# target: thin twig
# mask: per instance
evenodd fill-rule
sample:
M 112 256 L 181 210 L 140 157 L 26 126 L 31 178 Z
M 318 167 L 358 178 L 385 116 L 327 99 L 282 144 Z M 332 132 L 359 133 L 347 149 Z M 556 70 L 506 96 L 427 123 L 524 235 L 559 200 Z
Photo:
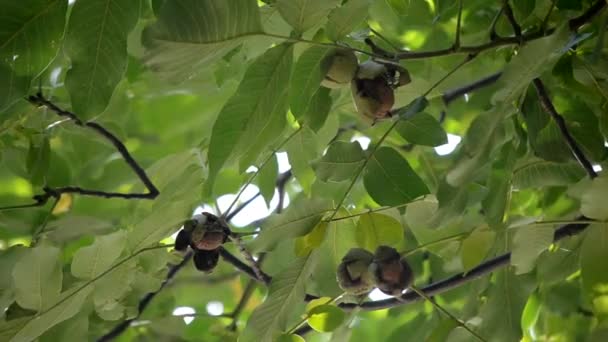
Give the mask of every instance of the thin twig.
M 478 54 L 487 50 L 493 49 L 501 46 L 518 45 L 520 41 L 516 36 L 500 38 L 481 44 L 470 46 L 460 46 L 457 50 L 452 47 L 429 51 L 406 51 L 396 54 L 396 58 L 401 60 L 414 59 L 420 59 L 444 56 L 454 54 Z M 556 29 L 551 29 L 546 32 L 533 32 L 523 35 L 523 39 L 525 42 L 534 40 L 545 37 L 553 33 Z
M 522 32 L 521 28 L 515 19 L 513 11 L 509 3 L 509 0 L 504 0 L 503 3 L 503 12 L 507 18 L 513 29 L 515 35 L 519 40 L 519 45 L 523 44 L 523 39 Z
M 40 225 L 32 235 L 32 237 L 30 247 L 34 247 L 38 242 L 40 236 L 44 231 L 46 228 L 55 208 L 60 200 L 60 198 L 56 198 L 46 215 L 43 221 Z
M 237 195 L 228 208 L 225 213 L 225 217 L 231 216 L 231 210 L 233 206 L 237 203 L 240 197 L 246 188 L 252 183 L 255 178 L 263 168 L 271 159 L 275 155 L 276 151 L 280 150 L 283 146 L 291 140 L 302 128 L 302 126 L 300 126 L 278 145 L 272 152 L 260 165 L 254 173 L 240 190 Z
M 503 10 L 502 6 L 498 12 L 497 12 L 492 21 L 490 27 L 490 32 L 489 37 L 490 35 L 490 40 L 493 41 L 497 39 L 501 39 L 502 38 L 497 34 L 496 29 L 497 24 L 502 15 Z
M 466 85 L 453 89 L 443 92 L 442 99 L 445 104 L 448 105 L 454 100 L 464 95 L 493 84 L 499 79 L 503 72 L 498 72 L 478 80 Z
M 253 257 L 251 253 L 246 249 L 239 236 L 230 234 L 229 238 L 235 245 L 241 254 L 249 264 L 255 275 L 259 279 L 263 279 L 264 277 L 263 273 L 260 268 L 257 262 Z
M 463 1 L 464 0 L 458 0 L 458 13 L 457 18 L 456 33 L 455 40 L 453 45 L 453 49 L 456 50 L 460 47 L 461 26 L 462 17 Z
M 220 247 L 219 251 L 220 255 L 224 261 L 232 265 L 240 271 L 244 273 L 253 279 L 264 284 L 268 285 L 272 278 L 264 272 L 260 270 L 260 278 L 256 273 L 251 267 L 239 259 L 224 248 Z
M 544 31 L 547 26 L 549 20 L 554 8 L 555 8 L 555 0 L 551 0 L 551 5 L 541 24 L 540 29 L 541 27 L 541 31 Z
M 542 107 L 553 119 L 557 125 L 562 135 L 575 158 L 587 173 L 590 178 L 598 177 L 592 165 L 570 133 L 563 117 L 557 112 L 550 99 L 543 82 L 537 77 L 533 82 L 535 87 Z
M 589 9 L 579 16 L 570 20 L 569 22 L 569 26 L 571 30 L 575 31 L 582 26 L 588 22 L 594 17 L 600 13 L 601 11 L 605 9 L 606 5 L 606 0 L 597 0 Z
M 261 195 L 261 192 L 259 192 L 241 204 L 229 213 L 226 216 L 226 221 L 230 221 L 231 220 L 240 212 L 244 209 L 252 202 Z
M 255 290 L 257 284 L 255 280 L 249 280 L 237 305 L 233 311 L 227 316 L 233 319 L 231 323 L 227 328 L 227 329 L 232 331 L 236 331 L 238 319 L 243 309 L 244 309 Z
M 438 244 L 455 240 L 466 236 L 470 234 L 470 232 L 466 232 L 464 233 L 460 233 L 452 235 L 421 245 L 406 251 L 400 252 L 400 255 L 405 256 L 411 255 L 412 254 L 420 250 L 424 250 L 431 246 Z

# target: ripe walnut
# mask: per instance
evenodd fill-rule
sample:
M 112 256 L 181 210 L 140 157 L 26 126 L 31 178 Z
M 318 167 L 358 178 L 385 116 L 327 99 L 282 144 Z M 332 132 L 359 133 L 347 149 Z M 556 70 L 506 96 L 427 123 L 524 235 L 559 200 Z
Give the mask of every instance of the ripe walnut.
M 357 248 L 351 248 L 343 258 L 337 269 L 337 278 L 339 286 L 346 292 L 353 295 L 360 296 L 365 295 L 374 288 L 373 277 L 369 271 L 369 267 L 373 260 L 373 254 L 365 249 Z
M 400 296 L 404 290 L 412 284 L 413 280 L 413 272 L 406 260 L 400 257 L 400 255 L 394 248 L 387 246 L 380 246 L 375 250 L 373 261 L 369 266 L 369 270 L 373 277 L 376 287 L 386 294 L 396 296 Z
M 228 238 L 231 233 L 231 231 L 223 220 L 212 214 L 205 212 L 184 223 L 184 227 L 178 234 L 175 243 L 175 250 L 184 251 L 190 246 L 194 252 L 194 262 L 197 269 L 206 272 L 211 272 L 217 264 L 219 257 L 219 249 Z

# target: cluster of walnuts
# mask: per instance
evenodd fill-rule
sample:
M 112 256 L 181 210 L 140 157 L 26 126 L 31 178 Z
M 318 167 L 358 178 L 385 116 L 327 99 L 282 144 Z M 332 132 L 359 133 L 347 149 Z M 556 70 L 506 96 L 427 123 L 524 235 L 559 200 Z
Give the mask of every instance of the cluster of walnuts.
M 337 50 L 322 61 L 328 70 L 321 85 L 328 88 L 339 88 L 350 84 L 353 100 L 357 111 L 362 115 L 374 121 L 391 117 L 391 109 L 395 103 L 394 88 L 410 83 L 410 76 L 406 69 L 397 64 L 393 63 L 370 60 L 360 64 L 355 54 L 349 50 Z
M 193 261 L 197 269 L 204 272 L 209 273 L 216 267 L 219 259 L 219 251 L 221 247 L 229 238 L 231 231 L 224 220 L 208 212 L 205 212 L 185 222 L 182 230 L 180 230 L 176 238 L 175 245 L 175 249 L 179 251 L 185 251 L 189 245 L 194 252 Z
M 376 287 L 384 293 L 393 296 L 400 296 L 404 290 L 408 288 L 413 282 L 413 272 L 406 260 L 400 256 L 396 249 L 384 245 L 378 247 L 373 254 L 365 249 L 359 248 L 351 248 L 343 258 L 337 269 L 337 278 L 339 285 L 346 293 L 358 296 L 366 296 L 372 289 Z

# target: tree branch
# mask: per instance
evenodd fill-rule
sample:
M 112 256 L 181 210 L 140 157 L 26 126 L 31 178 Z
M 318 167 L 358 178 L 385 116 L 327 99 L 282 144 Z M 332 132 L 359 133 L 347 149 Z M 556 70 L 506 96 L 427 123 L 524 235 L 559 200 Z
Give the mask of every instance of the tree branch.
M 605 9 L 606 5 L 606 0 L 597 0 L 590 8 L 581 15 L 577 17 L 570 20 L 569 22 L 569 26 L 571 30 L 575 31 L 589 21 L 603 10 Z
M 258 277 L 252 267 L 251 267 L 232 254 L 224 248 L 220 246 L 220 255 L 224 261 L 232 265 L 240 271 L 244 273 L 250 277 L 250 278 L 267 285 L 269 284 L 272 278 L 261 270 L 260 271 L 261 278 Z
M 149 193 L 128 193 L 108 192 L 95 190 L 85 189 L 75 186 L 52 188 L 47 186 L 43 188 L 43 193 L 33 196 L 35 203 L 1 208 L 0 210 L 18 209 L 41 206 L 45 204 L 51 198 L 59 199 L 62 193 L 74 193 L 83 195 L 107 198 L 140 199 L 155 199 L 159 194 L 159 192 L 140 165 L 134 159 L 130 154 L 124 144 L 114 135 L 102 126 L 94 122 L 84 122 L 73 113 L 62 109 L 49 100 L 44 97 L 40 91 L 35 95 L 30 96 L 26 99 L 34 105 L 46 107 L 60 116 L 67 118 L 79 126 L 91 129 L 103 137 L 113 145 L 125 161 L 134 172 L 147 189 Z
M 498 72 L 478 80 L 466 85 L 447 91 L 442 95 L 442 99 L 445 104 L 448 105 L 453 101 L 458 98 L 474 91 L 485 87 L 490 85 L 494 83 L 499 79 L 503 72 Z
M 420 59 L 443 56 L 454 54 L 477 54 L 487 50 L 502 46 L 515 45 L 519 44 L 520 40 L 516 37 L 512 37 L 496 38 L 496 39 L 483 44 L 471 46 L 460 46 L 457 50 L 452 47 L 437 50 L 416 52 L 407 51 L 396 54 L 396 58 L 401 60 L 414 59 Z M 525 42 L 535 40 L 549 35 L 553 33 L 555 29 L 551 29 L 544 33 L 542 32 L 534 32 L 523 35 L 523 41 Z
M 256 281 L 252 280 L 249 280 L 243 293 L 237 305 L 233 311 L 228 315 L 232 320 L 231 324 L 226 328 L 232 331 L 236 331 L 238 319 L 243 309 L 244 309 L 252 295 L 254 291 L 256 286 Z
M 507 18 L 513 29 L 515 35 L 519 40 L 519 45 L 523 44 L 523 40 L 521 27 L 520 26 L 515 19 L 513 11 L 509 3 L 509 0 L 504 0 L 503 3 L 503 12 Z

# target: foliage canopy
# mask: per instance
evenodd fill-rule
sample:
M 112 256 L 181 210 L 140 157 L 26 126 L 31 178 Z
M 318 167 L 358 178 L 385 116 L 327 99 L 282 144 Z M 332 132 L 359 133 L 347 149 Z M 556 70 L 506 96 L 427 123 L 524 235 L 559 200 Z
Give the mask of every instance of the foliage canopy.
M 510 1 L 452 0 L 0 0 L 0 341 L 122 340 L 253 341 L 332 341 L 429 341 L 606 340 L 608 335 L 608 179 L 602 169 L 608 167 L 608 6 L 605 0 L 514 0 Z M 357 113 L 349 86 L 331 90 L 320 85 L 329 67 L 325 60 L 339 48 L 354 51 L 360 63 L 371 59 L 400 65 L 408 71 L 412 82 L 396 89 L 392 117 L 371 124 Z M 336 280 L 336 268 L 351 247 L 373 250 L 387 244 L 402 252 L 414 272 L 416 286 L 398 300 L 373 293 L 366 300 L 343 296 Z M 180 253 L 171 248 L 183 223 L 202 210 L 228 218 L 233 235 L 218 251 L 221 261 L 211 274 L 199 273 L 191 263 L 192 252 Z

